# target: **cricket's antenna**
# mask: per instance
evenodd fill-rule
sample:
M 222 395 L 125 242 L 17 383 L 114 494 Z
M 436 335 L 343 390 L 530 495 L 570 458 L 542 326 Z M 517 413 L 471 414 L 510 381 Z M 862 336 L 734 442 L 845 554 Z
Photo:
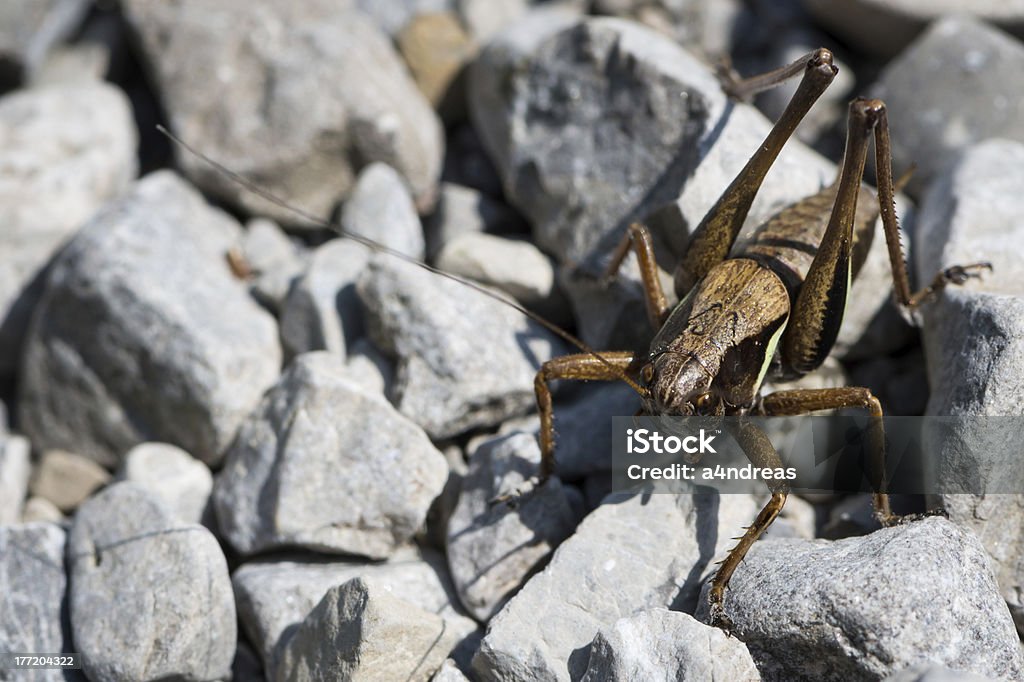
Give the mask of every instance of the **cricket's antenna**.
M 608 360 L 577 337 L 511 299 L 461 276 L 446 272 L 368 238 L 359 235 L 342 232 L 340 226 L 327 221 L 287 202 L 263 187 L 256 184 L 197 150 L 161 125 L 157 124 L 156 129 L 174 143 L 247 190 L 282 209 L 313 223 L 336 232 L 341 236 L 359 243 L 376 252 L 383 253 L 468 287 L 492 299 L 507 305 L 583 352 L 594 357 L 614 372 L 639 395 L 646 398 L 647 392 Z

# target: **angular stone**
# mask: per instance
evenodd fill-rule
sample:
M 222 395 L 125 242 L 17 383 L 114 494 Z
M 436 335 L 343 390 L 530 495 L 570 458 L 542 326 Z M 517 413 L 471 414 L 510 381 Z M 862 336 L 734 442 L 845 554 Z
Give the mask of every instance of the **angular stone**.
M 937 21 L 884 69 L 872 93 L 886 101 L 892 133 L 892 152 L 896 168 L 918 167 L 907 190 L 918 196 L 931 179 L 951 162 L 958 150 L 989 138 L 1002 137 L 1024 142 L 1024 122 L 1018 113 L 1024 105 L 1024 45 L 1001 31 L 968 16 L 961 15 Z
M 21 520 L 28 490 L 31 471 L 31 463 L 30 458 L 31 446 L 28 440 L 22 437 L 0 433 L 0 526 L 17 523 Z
M 465 87 L 464 68 L 475 57 L 477 46 L 455 14 L 446 12 L 419 15 L 406 24 L 396 37 L 397 46 L 421 91 L 447 121 L 465 117 Z
M 31 314 L 41 295 L 44 268 L 62 244 L 104 203 L 126 190 L 136 173 L 137 134 L 128 98 L 116 87 L 101 83 L 79 82 L 16 92 L 0 99 L 0 137 L 5 141 L 0 156 L 0 356 L 0 374 L 6 375 L 20 369 L 21 348 Z M 5 3 L 0 13 L 26 2 Z
M 164 504 L 184 523 L 202 524 L 206 518 L 213 481 L 212 474 L 207 466 L 191 457 L 187 452 L 175 446 L 163 443 L 145 443 L 137 446 L 127 453 L 118 477 L 139 485 Z
M 64 562 L 66 533 L 58 525 L 47 523 L 29 523 L 20 525 L 0 525 L 0 592 L 4 597 L 0 602 L 0 651 L 15 653 L 68 652 L 81 650 L 72 646 L 66 612 L 67 579 Z M 7 679 L 24 679 L 56 682 L 65 680 L 64 671 L 53 669 L 36 669 L 17 673 L 6 669 Z
M 589 645 L 599 630 L 619 619 L 652 607 L 692 610 L 703 578 L 711 569 L 712 559 L 733 544 L 728 539 L 751 521 L 757 509 L 749 495 L 720 495 L 714 494 L 612 494 L 578 526 L 575 534 L 560 546 L 543 572 L 533 577 L 493 619 L 472 665 L 484 679 L 576 679 L 584 674 L 588 661 Z
M 161 0 L 132 0 L 123 6 L 128 22 L 140 36 L 143 51 L 175 132 L 210 157 L 254 180 L 274 194 L 316 216 L 327 217 L 336 203 L 349 195 L 360 167 L 377 160 L 390 164 L 406 179 L 418 204 L 428 208 L 434 201 L 443 153 L 442 129 L 435 114 L 408 74 L 390 42 L 370 18 L 347 3 L 313 0 L 282 4 L 273 0 L 190 0 L 169 5 Z M 181 154 L 180 161 L 185 173 L 204 189 L 246 209 L 294 226 L 312 226 L 307 220 L 250 193 L 191 155 Z M 214 74 L 208 67 L 212 64 L 220 65 Z
M 379 352 L 367 338 L 364 337 L 355 342 L 346 359 L 346 370 L 352 379 L 371 392 L 386 396 L 390 391 L 394 375 L 394 369 L 391 362 Z
M 269 307 L 272 311 L 279 312 L 294 280 L 307 269 L 307 253 L 287 236 L 276 223 L 267 219 L 257 218 L 247 223 L 241 249 L 253 275 L 252 290 L 255 297 Z
M 423 427 L 432 438 L 450 437 L 476 427 L 492 426 L 535 405 L 533 382 L 540 363 L 563 352 L 563 346 L 552 334 L 511 308 L 457 282 L 446 280 L 412 265 L 378 257 L 359 283 L 359 291 L 367 313 L 370 338 L 385 354 L 398 360 L 392 398 L 399 411 Z
M 472 615 L 482 622 L 489 620 L 518 588 L 545 562 L 554 548 L 574 531 L 577 519 L 559 479 L 551 478 L 541 488 L 531 489 L 513 508 L 507 504 L 493 504 L 494 499 L 523 488 L 529 480 L 537 475 L 540 462 L 540 451 L 533 434 L 519 433 L 492 439 L 477 447 L 471 457 L 459 499 L 448 525 L 446 551 L 453 578 L 461 602 Z
M 447 630 L 444 620 L 439 616 L 419 608 L 360 578 L 355 578 L 342 585 L 331 589 L 298 628 L 284 650 L 275 679 L 294 682 L 316 679 L 348 679 L 389 681 L 397 679 L 426 682 L 441 665 L 456 642 L 454 634 Z
M 554 269 L 550 260 L 534 245 L 524 240 L 516 240 L 480 233 L 465 233 L 448 241 L 437 256 L 436 264 L 440 269 L 457 274 L 504 291 L 523 304 L 533 307 L 540 306 L 549 301 L 556 295 Z
M 82 654 L 83 668 L 90 679 L 131 680 L 177 677 L 188 679 L 215 679 L 229 675 L 236 647 L 236 616 L 227 563 L 216 539 L 202 526 L 179 523 L 168 510 L 154 500 L 147 491 L 132 483 L 118 482 L 84 504 L 76 515 L 69 539 L 69 556 L 71 581 L 70 612 L 75 648 Z
M 215 484 L 213 500 L 222 533 L 239 553 L 250 554 L 273 548 L 299 546 L 330 553 L 346 553 L 380 559 L 388 556 L 421 529 L 428 509 L 443 487 L 447 474 L 446 462 L 419 427 L 401 415 L 383 398 L 368 392 L 348 377 L 341 359 L 325 352 L 301 355 L 293 362 L 240 429 Z
M 739 682 L 759 682 L 761 677 L 745 644 L 719 629 L 707 626 L 687 614 L 660 608 L 654 608 L 617 621 L 610 626 L 601 629 L 590 646 L 589 664 L 581 682 L 652 680 L 691 682 L 707 680 L 727 680 Z
M 89 0 L 11 0 L 0 5 L 0 59 L 5 63 L 4 90 L 31 79 L 35 71 L 41 67 L 49 51 L 55 46 L 71 36 L 90 10 Z
M 763 676 L 775 679 L 845 680 L 883 677 L 922 660 L 988 676 L 1015 679 L 1024 674 L 1024 666 L 1014 625 L 998 592 L 989 559 L 976 537 L 944 519 L 932 518 L 878 531 L 863 537 L 834 541 L 775 540 L 756 543 L 733 577 L 725 596 L 725 612 L 732 622 L 734 634 L 747 645 Z
M 463 235 L 484 232 L 495 234 L 524 232 L 525 225 L 521 217 L 510 207 L 473 188 L 450 182 L 442 182 L 438 203 L 433 214 L 426 227 L 427 252 L 432 261 L 446 244 Z
M 431 679 L 431 682 L 469 682 L 469 678 L 464 675 L 452 659 L 446 659 L 438 670 Z
M 880 57 L 891 57 L 907 46 L 930 23 L 952 13 L 971 15 L 988 23 L 997 25 L 1018 35 L 1024 34 L 1024 9 L 1017 3 L 1000 0 L 973 0 L 968 3 L 954 1 L 914 0 L 804 0 L 803 4 L 820 24 L 859 49 Z
M 499 3 L 495 3 L 490 0 L 454 0 L 458 13 L 470 33 L 479 43 L 484 44 L 493 36 L 526 13 L 532 4 L 530 0 L 505 0 Z
M 348 346 L 364 335 L 363 316 L 355 285 L 369 260 L 370 252 L 365 246 L 346 239 L 333 239 L 312 252 L 305 272 L 294 281 L 283 304 L 280 319 L 281 337 L 287 356 L 292 357 L 311 351 L 324 350 L 344 356 Z
M 51 450 L 44 453 L 34 474 L 31 484 L 31 494 L 46 499 L 63 512 L 71 512 L 96 491 L 111 480 L 111 474 L 91 460 L 76 454 L 58 450 Z
M 421 261 L 425 254 L 425 241 L 422 226 L 404 180 L 394 169 L 384 163 L 372 163 L 360 172 L 352 194 L 344 204 L 340 222 L 343 233 L 367 238 L 395 251 Z
M 610 250 L 629 222 L 674 199 L 699 160 L 701 146 L 726 102 L 711 72 L 669 39 L 630 22 L 607 18 L 587 19 L 577 24 L 570 13 L 531 12 L 492 41 L 470 71 L 470 113 L 501 176 L 510 201 L 530 219 L 538 244 L 563 261 L 578 261 L 598 251 Z
M 959 670 L 954 670 L 941 665 L 922 663 L 893 674 L 885 678 L 884 682 L 992 682 L 993 678 L 983 675 L 979 675 Z
M 437 552 L 405 546 L 384 563 L 369 563 L 350 561 L 328 561 L 307 556 L 245 563 L 232 576 L 240 621 L 248 636 L 258 649 L 268 670 L 276 670 L 282 649 L 298 626 L 331 588 L 357 577 L 378 586 L 397 597 L 427 611 L 441 615 L 452 631 L 461 639 L 473 632 L 477 625 L 462 613 L 448 575 L 444 557 Z
M 278 373 L 280 354 L 275 321 L 249 297 L 243 284 L 230 273 L 225 255 L 240 236 L 240 227 L 224 213 L 210 208 L 197 193 L 169 171 L 146 175 L 127 196 L 98 213 L 62 252 L 47 279 L 46 289 L 27 339 L 19 408 L 21 426 L 38 449 L 67 448 L 112 468 L 132 445 L 150 440 L 177 444 L 204 462 L 217 464 L 240 423 Z

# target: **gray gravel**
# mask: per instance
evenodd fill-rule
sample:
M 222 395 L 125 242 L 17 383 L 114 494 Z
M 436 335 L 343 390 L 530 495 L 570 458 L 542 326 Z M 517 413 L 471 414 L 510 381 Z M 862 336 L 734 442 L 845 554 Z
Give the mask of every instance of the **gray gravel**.
M 444 145 L 438 119 L 405 70 L 389 40 L 364 13 L 329 0 L 312 0 L 283 4 L 270 0 L 191 0 L 170 6 L 160 0 L 129 0 L 124 8 L 128 21 L 140 33 L 143 50 L 168 109 L 171 127 L 192 144 L 231 168 L 258 179 L 267 189 L 316 215 L 326 217 L 334 205 L 350 193 L 361 165 L 374 161 L 387 162 L 407 179 L 419 204 L 429 206 L 435 197 Z M 200 186 L 241 206 L 292 225 L 309 225 L 302 218 L 257 198 L 186 153 L 179 158 L 188 175 Z M 210 71 L 209 64 L 230 64 L 220 71 Z
M 114 680 L 157 679 L 167 677 L 195 680 L 217 679 L 229 673 L 236 646 L 236 614 L 226 560 L 214 536 L 202 526 L 181 523 L 144 489 L 130 482 L 117 483 L 85 503 L 76 514 L 68 541 L 68 556 L 71 584 L 70 613 L 75 649 L 82 654 L 84 671 L 91 679 Z
M 175 174 L 160 171 L 139 181 L 127 196 L 98 213 L 61 254 L 47 278 L 45 291 L 26 343 L 19 408 L 21 426 L 38 449 L 59 448 L 73 451 L 112 468 L 133 444 L 153 440 L 177 444 L 204 462 L 218 463 L 238 426 L 279 372 L 280 354 L 275 321 L 248 296 L 244 284 L 232 276 L 224 255 L 238 240 L 241 228 L 225 214 L 211 208 Z
M 398 362 L 391 399 L 400 412 L 420 425 L 433 438 L 450 437 L 476 427 L 494 426 L 509 417 L 525 412 L 535 404 L 533 380 L 542 362 L 565 351 L 562 343 L 550 333 L 512 309 L 458 283 L 445 280 L 412 265 L 385 258 L 376 258 L 359 283 L 359 292 L 366 310 L 370 336 L 376 346 Z
M 67 577 L 65 573 L 64 560 L 66 533 L 58 525 L 47 523 L 33 523 L 18 525 L 0 525 L 0 592 L 5 596 L 0 605 L 0 650 L 7 652 L 68 652 L 72 650 L 70 632 L 66 617 L 67 599 Z M 62 671 L 51 669 L 29 671 L 16 679 L 55 681 L 66 679 Z
M 713 557 L 723 548 L 734 531 L 752 518 L 755 511 L 752 497 L 744 495 L 610 495 L 603 504 L 584 519 L 573 536 L 560 546 L 545 569 L 537 575 L 492 619 L 473 666 L 483 679 L 548 679 L 567 680 L 581 676 L 588 667 L 588 645 L 600 629 L 646 608 L 661 607 L 692 609 Z
M 918 168 L 907 190 L 916 195 L 920 194 L 928 180 L 944 169 L 960 149 L 992 137 L 1003 137 L 1024 142 L 1024 119 L 1019 115 L 1024 103 L 1024 85 L 1020 82 L 1024 67 L 1024 44 L 1001 31 L 967 15 L 937 21 L 885 68 L 872 92 L 886 101 L 892 133 L 892 150 L 896 166 L 904 169 L 915 163 Z
M 746 682 L 758 682 L 762 679 L 745 645 L 722 631 L 699 622 L 690 615 L 662 608 L 639 612 L 600 630 L 590 646 L 590 659 L 581 682 L 629 681 L 633 680 L 692 682 L 711 680 Z
M 379 559 L 386 558 L 421 529 L 430 504 L 440 493 L 447 475 L 447 464 L 420 428 L 398 413 L 382 397 L 368 392 L 349 378 L 340 359 L 326 352 L 304 354 L 294 361 L 241 428 L 215 484 L 213 501 L 221 531 L 235 549 L 246 555 L 273 548 L 301 546 L 324 552 L 353 554 Z
M 756 543 L 733 577 L 724 605 L 736 636 L 746 643 L 766 679 L 808 679 L 825 680 L 878 679 L 925 659 L 959 670 L 1018 680 L 1024 673 L 1024 665 L 1012 619 L 999 593 L 988 556 L 976 537 L 944 519 L 930 519 L 839 541 L 774 540 Z
M 69 37 L 77 28 L 89 10 L 90 3 L 86 0 L 37 0 L 29 2 L 5 2 L 0 9 L 0 57 L 5 63 L 5 69 L 14 72 L 5 76 L 19 82 L 31 80 L 37 70 L 42 67 L 50 51 L 58 44 Z
M 477 624 L 462 612 L 449 577 L 444 557 L 435 551 L 403 547 L 384 563 L 370 563 L 355 561 L 329 561 L 308 556 L 298 556 L 244 563 L 232 576 L 241 625 L 250 639 L 259 650 L 267 669 L 276 670 L 282 649 L 294 632 L 294 628 L 305 619 L 330 588 L 355 578 L 377 585 L 397 597 L 427 611 L 441 615 L 460 640 L 472 634 Z
M 368 165 L 361 171 L 351 194 L 345 203 L 341 215 L 340 223 L 343 233 L 368 238 L 409 257 L 422 260 L 425 254 L 425 240 L 422 227 L 414 204 L 404 180 L 392 167 L 380 162 Z
M 31 471 L 30 454 L 31 446 L 29 441 L 23 437 L 12 435 L 0 434 L 0 526 L 16 523 L 20 520 L 27 495 Z
M 286 235 L 278 225 L 269 219 L 259 218 L 248 221 L 240 249 L 252 273 L 251 289 L 255 297 L 275 312 L 279 312 L 288 293 L 294 279 L 305 271 L 308 252 L 300 245 Z
M 137 134 L 127 97 L 118 89 L 106 84 L 83 82 L 12 93 L 0 98 L 0 139 L 4 140 L 0 163 L 0 289 L 0 376 L 14 372 L 33 307 L 38 304 L 43 269 L 60 246 L 105 202 L 125 191 L 136 173 Z M 27 7 L 25 2 L 4 3 L 0 13 Z M 0 18 L 1 32 L 10 26 Z M 40 5 L 56 6 L 62 3 L 48 2 Z
M 456 640 L 440 616 L 421 609 L 377 586 L 356 577 L 340 586 L 331 588 L 300 626 L 285 648 L 275 679 L 296 682 L 305 680 L 350 679 L 385 682 L 398 679 L 427 682 L 444 661 Z
M 154 497 L 166 505 L 181 522 L 197 524 L 209 522 L 209 504 L 213 483 L 213 477 L 208 467 L 178 447 L 163 443 L 145 443 L 134 447 L 127 454 L 118 475 L 119 479 L 130 481 L 144 488 Z
M 448 523 L 446 550 L 453 578 L 461 601 L 470 613 L 483 623 L 489 620 L 530 575 L 541 567 L 555 547 L 572 533 L 578 520 L 558 479 L 553 477 L 543 486 L 532 490 L 513 506 L 493 503 L 494 498 L 527 488 L 526 483 L 537 474 L 541 453 L 533 435 L 520 433 L 490 440 L 478 446 L 471 456 L 456 506 Z
M 355 286 L 370 257 L 370 251 L 360 244 L 344 239 L 334 239 L 322 245 L 310 254 L 305 271 L 293 281 L 282 306 L 280 318 L 280 334 L 286 354 L 290 358 L 306 352 L 324 350 L 344 356 L 349 346 L 365 334 L 363 315 Z

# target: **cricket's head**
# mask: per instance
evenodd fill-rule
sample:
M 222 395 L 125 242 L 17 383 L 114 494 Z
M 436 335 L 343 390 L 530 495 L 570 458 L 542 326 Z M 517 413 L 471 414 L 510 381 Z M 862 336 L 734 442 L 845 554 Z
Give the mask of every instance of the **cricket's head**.
M 724 415 L 724 403 L 711 389 L 716 374 L 701 359 L 694 354 L 683 351 L 664 350 L 653 354 L 642 368 L 640 375 L 646 392 L 643 409 L 646 414 L 687 416 L 694 415 Z

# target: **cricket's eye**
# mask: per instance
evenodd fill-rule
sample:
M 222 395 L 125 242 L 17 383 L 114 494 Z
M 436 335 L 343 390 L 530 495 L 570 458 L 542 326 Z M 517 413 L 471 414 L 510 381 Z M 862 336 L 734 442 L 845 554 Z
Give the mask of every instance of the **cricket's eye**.
M 655 373 L 654 369 L 653 364 L 647 364 L 642 368 L 641 373 L 642 378 L 645 383 L 649 384 L 653 381 Z
M 712 396 L 708 393 L 704 393 L 697 397 L 693 402 L 694 405 L 698 412 L 702 412 L 710 408 L 712 404 Z

